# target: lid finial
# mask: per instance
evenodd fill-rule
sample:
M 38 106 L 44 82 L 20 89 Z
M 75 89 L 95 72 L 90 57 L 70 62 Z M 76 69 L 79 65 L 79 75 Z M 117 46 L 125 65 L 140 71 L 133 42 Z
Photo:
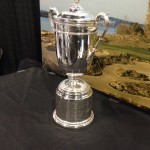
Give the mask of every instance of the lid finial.
M 81 6 L 79 4 L 79 0 L 74 0 L 74 2 L 70 8 L 71 13 L 72 12 L 75 12 L 81 10 Z
M 77 5 L 79 2 L 79 0 L 74 0 L 74 1 Z

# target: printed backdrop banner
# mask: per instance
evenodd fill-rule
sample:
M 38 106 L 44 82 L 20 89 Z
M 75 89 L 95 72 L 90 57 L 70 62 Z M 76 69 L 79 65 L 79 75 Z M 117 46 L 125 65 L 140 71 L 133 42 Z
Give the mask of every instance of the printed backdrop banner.
M 115 100 L 122 100 L 142 108 L 146 109 L 150 109 L 150 40 L 148 36 L 146 36 L 147 32 L 144 27 L 147 20 L 143 23 L 139 22 L 129 21 L 127 16 L 123 18 L 125 19 L 120 19 L 115 16 L 110 16 L 110 20 L 115 22 L 114 26 L 110 26 L 104 39 L 99 45 L 95 54 L 92 62 L 91 67 L 87 72 L 82 78 L 88 82 L 92 87 L 100 91 L 113 96 Z M 55 36 L 48 18 L 48 11 L 51 2 L 55 3 L 51 0 L 48 5 L 46 0 L 41 0 L 41 25 L 42 57 L 44 66 L 48 68 L 49 70 L 59 74 L 63 74 L 62 73 L 59 68 L 57 61 L 56 55 Z M 62 2 L 56 2 L 56 5 L 60 7 L 58 9 L 62 10 L 65 8 Z M 100 34 L 104 28 L 103 26 L 98 26 L 98 34 Z M 149 6 L 147 0 L 147 9 Z M 146 18 L 146 15 L 143 15 L 143 18 Z M 149 16 L 150 12 L 146 12 Z M 145 1 L 142 2 L 145 3 Z

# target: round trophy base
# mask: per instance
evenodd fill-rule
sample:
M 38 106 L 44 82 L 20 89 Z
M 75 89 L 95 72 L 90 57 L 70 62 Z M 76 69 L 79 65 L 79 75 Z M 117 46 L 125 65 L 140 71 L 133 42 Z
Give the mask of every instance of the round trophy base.
M 77 129 L 88 126 L 90 124 L 91 124 L 94 118 L 94 114 L 92 110 L 91 112 L 91 115 L 89 116 L 90 117 L 85 120 L 78 122 L 71 122 L 63 120 L 58 117 L 56 113 L 56 110 L 54 110 L 53 115 L 53 119 L 54 119 L 56 123 L 63 127 L 73 129 Z

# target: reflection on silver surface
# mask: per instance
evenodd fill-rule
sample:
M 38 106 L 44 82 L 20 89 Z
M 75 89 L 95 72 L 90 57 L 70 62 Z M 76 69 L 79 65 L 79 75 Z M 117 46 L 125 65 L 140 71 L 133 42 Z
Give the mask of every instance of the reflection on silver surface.
M 79 4 L 79 0 L 75 0 L 75 1 L 69 9 L 69 11 L 64 11 L 60 14 L 57 9 L 53 7 L 50 7 L 49 14 L 49 18 L 52 27 L 55 33 L 56 41 L 56 52 L 59 66 L 62 71 L 67 74 L 69 78 L 61 82 L 58 87 L 56 91 L 56 109 L 53 116 L 55 121 L 62 126 L 70 128 L 78 128 L 86 126 L 91 123 L 94 118 L 94 114 L 92 111 L 92 104 L 93 100 L 92 95 L 92 90 L 88 84 L 85 81 L 78 79 L 79 76 L 86 72 L 90 65 L 91 64 L 93 55 L 96 50 L 100 40 L 102 39 L 108 29 L 109 23 L 110 23 L 107 13 L 101 12 L 95 17 L 86 12 Z M 105 27 L 103 34 L 100 36 L 97 35 L 98 26 L 102 20 Z

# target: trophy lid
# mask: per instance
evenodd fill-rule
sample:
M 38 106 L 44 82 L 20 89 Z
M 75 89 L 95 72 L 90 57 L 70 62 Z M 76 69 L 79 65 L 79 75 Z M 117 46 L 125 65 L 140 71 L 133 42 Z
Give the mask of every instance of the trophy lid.
M 57 19 L 60 19 L 62 21 L 72 23 L 76 23 L 74 22 L 81 23 L 85 23 L 83 22 L 88 23 L 86 22 L 91 23 L 95 23 L 95 17 L 87 12 L 82 8 L 83 7 L 79 5 L 79 0 L 75 0 L 75 1 L 71 6 L 69 9 L 69 11 L 64 11 L 61 13 L 59 15 Z

